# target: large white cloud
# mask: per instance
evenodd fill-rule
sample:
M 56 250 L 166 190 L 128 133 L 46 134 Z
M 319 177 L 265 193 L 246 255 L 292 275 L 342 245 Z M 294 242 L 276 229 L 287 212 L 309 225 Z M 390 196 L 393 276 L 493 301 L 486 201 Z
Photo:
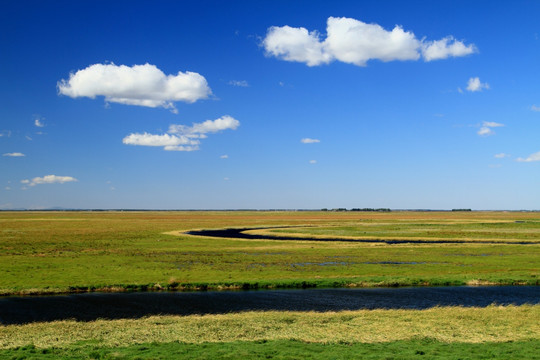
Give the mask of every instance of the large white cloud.
M 390 32 L 377 24 L 368 24 L 355 19 L 342 17 L 341 18 L 329 17 L 327 21 L 327 37 L 323 42 L 320 35 L 317 31 L 309 31 L 303 27 L 297 28 L 286 26 L 279 27 L 275 26 L 269 28 L 265 38 L 262 43 L 268 55 L 285 60 L 305 63 L 309 66 L 316 66 L 336 60 L 361 66 L 365 66 L 368 61 L 374 59 L 383 61 L 406 60 L 417 60 L 422 57 L 426 61 L 430 61 L 468 55 L 477 51 L 473 44 L 467 45 L 451 36 L 435 41 L 418 40 L 412 32 L 403 30 L 398 24 Z
M 400 26 L 395 26 L 392 31 L 388 31 L 376 24 L 369 24 L 350 18 L 336 18 L 330 17 L 327 22 L 327 37 L 324 43 L 325 49 L 335 58 L 340 61 L 353 64 L 360 66 L 365 66 L 367 61 L 372 59 L 376 59 L 384 61 L 401 60 L 416 60 L 420 57 L 419 50 L 421 42 L 416 39 L 413 33 L 404 31 Z
M 315 66 L 332 61 L 332 56 L 323 49 L 323 44 L 320 40 L 320 35 L 317 31 L 309 32 L 304 27 L 296 28 L 288 26 L 279 27 L 273 26 L 268 29 L 266 37 L 263 41 L 263 45 L 268 54 L 289 61 L 303 62 L 310 66 Z
M 540 161 L 540 151 L 535 153 L 534 153 L 530 155 L 526 158 L 521 158 L 516 159 L 516 161 L 521 162 L 533 162 Z
M 200 74 L 188 71 L 184 72 L 179 71 L 176 75 L 166 75 L 154 65 L 149 64 L 129 66 L 123 65 L 117 65 L 112 64 L 95 64 L 71 74 L 68 80 L 62 79 L 57 84 L 59 93 L 73 98 L 84 97 L 94 98 L 98 96 L 104 96 L 106 102 L 110 102 L 150 107 L 161 107 L 170 109 L 177 112 L 173 102 L 180 101 L 190 103 L 206 98 L 212 93 L 205 78 Z
M 36 177 L 30 180 L 26 179 L 21 181 L 22 184 L 26 184 L 30 186 L 34 186 L 40 184 L 49 184 L 58 183 L 62 184 L 68 182 L 74 182 L 79 181 L 75 178 L 70 176 L 47 175 L 43 177 Z
M 155 146 L 163 147 L 167 151 L 192 151 L 199 150 L 200 139 L 205 139 L 208 133 L 216 133 L 225 130 L 236 130 L 241 123 L 230 116 L 226 115 L 214 120 L 207 120 L 201 123 L 194 123 L 190 126 L 172 124 L 167 133 L 158 135 L 146 133 L 133 133 L 127 136 L 123 139 L 123 143 L 128 145 Z

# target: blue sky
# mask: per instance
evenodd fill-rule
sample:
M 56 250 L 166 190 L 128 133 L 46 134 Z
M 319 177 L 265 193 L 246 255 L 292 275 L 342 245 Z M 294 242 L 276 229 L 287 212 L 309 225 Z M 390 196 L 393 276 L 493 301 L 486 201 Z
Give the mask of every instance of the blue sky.
M 0 209 L 65 207 L 70 208 L 229 209 L 369 207 L 451 209 L 540 209 L 540 26 L 538 1 L 323 1 L 2 1 L 0 16 Z

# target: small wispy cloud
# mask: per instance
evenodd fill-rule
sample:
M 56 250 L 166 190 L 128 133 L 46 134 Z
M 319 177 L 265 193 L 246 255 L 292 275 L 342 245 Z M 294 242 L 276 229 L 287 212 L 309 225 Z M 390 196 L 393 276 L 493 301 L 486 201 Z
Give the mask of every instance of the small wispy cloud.
M 165 134 L 133 133 L 125 137 L 122 141 L 124 144 L 131 145 L 162 147 L 167 151 L 194 151 L 199 150 L 200 139 L 206 139 L 208 133 L 216 133 L 225 130 L 236 130 L 241 123 L 230 116 L 226 115 L 214 120 L 207 120 L 201 123 L 194 123 L 190 126 L 175 124 L 169 126 L 169 131 Z
M 505 125 L 500 123 L 494 122 L 490 122 L 484 121 L 477 134 L 481 136 L 490 136 L 495 134 L 495 131 L 492 130 L 492 128 L 497 127 L 502 127 Z
M 516 161 L 521 162 L 533 162 L 540 161 L 540 151 L 530 155 L 526 158 L 517 158 Z
M 32 141 L 33 140 L 30 136 L 26 135 L 25 137 L 28 141 Z
M 320 143 L 320 140 L 318 139 L 306 138 L 300 139 L 301 143 L 308 144 L 316 143 Z
M 318 162 L 315 160 L 310 160 L 309 163 L 311 164 L 315 164 Z
M 249 83 L 245 80 L 232 80 L 228 82 L 228 84 L 233 86 L 240 87 L 249 87 Z
M 32 179 L 27 179 L 21 180 L 21 183 L 29 186 L 33 186 L 41 184 L 52 184 L 57 183 L 61 184 L 69 182 L 75 182 L 79 181 L 75 178 L 70 176 L 47 175 L 43 177 L 36 177 Z
M 0 137 L 10 137 L 11 135 L 11 131 L 7 130 L 4 130 L 0 132 Z
M 43 121 L 44 119 L 42 117 L 38 116 L 36 116 L 34 120 L 34 124 L 36 127 L 40 127 L 41 128 L 45 127 L 45 125 Z
M 488 89 L 490 88 L 488 83 L 482 83 L 479 78 L 480 77 L 473 77 L 475 78 L 470 78 L 468 81 L 466 90 L 472 92 L 476 92 L 481 91 L 484 89 Z
M 500 154 L 495 154 L 494 157 L 500 159 L 510 157 L 511 155 L 504 153 L 498 153 Z
M 535 105 L 532 105 L 530 109 L 533 111 L 538 112 L 540 112 L 540 107 Z
M 221 155 L 220 158 L 223 159 L 228 159 L 229 157 L 229 156 L 225 154 L 226 155 Z
M 4 153 L 3 156 L 6 157 L 25 157 L 25 154 L 18 152 L 13 152 L 11 153 Z

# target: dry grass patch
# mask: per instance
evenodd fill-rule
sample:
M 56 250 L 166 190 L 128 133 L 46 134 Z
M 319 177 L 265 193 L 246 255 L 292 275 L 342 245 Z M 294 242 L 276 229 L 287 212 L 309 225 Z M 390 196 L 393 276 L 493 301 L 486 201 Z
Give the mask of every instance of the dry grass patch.
M 508 306 L 492 306 L 483 308 L 442 307 L 425 310 L 368 310 L 320 313 L 312 312 L 250 312 L 218 315 L 190 316 L 154 316 L 132 320 L 99 320 L 90 322 L 62 321 L 4 326 L 0 327 L 0 349 L 8 349 L 32 344 L 39 348 L 54 347 L 68 347 L 82 341 L 93 341 L 108 347 L 157 342 L 163 343 L 176 341 L 189 343 L 247 341 L 268 340 L 294 340 L 319 343 L 377 343 L 426 338 L 448 343 L 472 343 L 538 340 L 540 332 L 540 305 Z

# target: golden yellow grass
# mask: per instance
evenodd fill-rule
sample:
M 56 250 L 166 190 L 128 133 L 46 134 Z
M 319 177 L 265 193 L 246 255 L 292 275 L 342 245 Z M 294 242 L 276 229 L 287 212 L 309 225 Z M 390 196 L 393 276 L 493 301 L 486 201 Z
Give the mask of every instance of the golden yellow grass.
M 39 348 L 72 346 L 81 341 L 91 341 L 102 346 L 123 346 L 152 342 L 171 342 L 176 341 L 190 343 L 293 339 L 307 342 L 326 343 L 375 343 L 424 338 L 429 338 L 448 343 L 456 342 L 469 343 L 522 341 L 540 338 L 540 305 L 506 306 L 493 305 L 485 308 L 441 307 L 424 310 L 367 310 L 317 313 L 313 312 L 249 312 L 217 315 L 167 316 L 153 316 L 139 319 L 119 320 L 99 320 L 90 322 L 62 321 L 4 326 L 0 326 L 0 350 L 32 344 Z
M 276 233 L 276 232 L 272 231 L 280 228 L 273 228 L 275 229 L 251 230 L 244 231 L 248 234 L 267 236 L 279 238 L 280 237 L 292 237 L 310 239 L 332 239 L 355 240 L 373 240 L 390 241 L 395 240 L 422 241 L 444 241 L 453 240 L 453 241 L 466 243 L 471 240 L 478 242 L 484 242 L 488 243 L 493 242 L 509 243 L 514 242 L 522 242 L 522 239 L 489 238 L 474 238 L 474 233 L 481 231 L 469 230 L 466 231 L 471 234 L 471 239 L 464 237 L 460 237 L 456 239 L 452 239 L 441 237 L 413 236 L 407 236 L 405 229 L 400 235 L 383 236 L 379 235 L 375 236 L 371 235 L 367 236 L 331 235 L 309 234 L 299 232 L 289 231 Z M 498 231 L 501 233 L 520 233 L 524 234 L 533 233 L 532 231 Z M 179 235 L 179 233 L 170 232 L 169 235 Z

